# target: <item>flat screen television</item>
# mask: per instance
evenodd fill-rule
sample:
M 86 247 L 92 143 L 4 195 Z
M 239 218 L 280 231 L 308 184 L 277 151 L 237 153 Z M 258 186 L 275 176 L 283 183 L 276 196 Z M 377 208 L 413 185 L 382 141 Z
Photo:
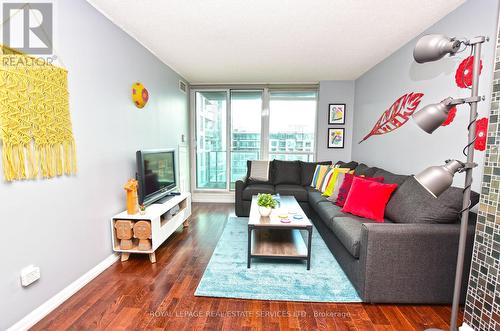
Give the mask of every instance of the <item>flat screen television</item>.
M 139 186 L 138 192 L 139 196 L 139 203 L 146 205 L 151 204 L 163 198 L 176 188 L 177 184 L 176 179 L 176 157 L 174 149 L 165 149 L 163 150 L 142 150 L 136 152 L 137 168 L 137 178 Z

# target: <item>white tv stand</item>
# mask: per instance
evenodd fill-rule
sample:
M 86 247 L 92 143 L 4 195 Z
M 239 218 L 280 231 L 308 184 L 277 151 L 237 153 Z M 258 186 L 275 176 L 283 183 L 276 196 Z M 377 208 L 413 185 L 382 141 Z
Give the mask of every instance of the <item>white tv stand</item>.
M 127 210 L 116 215 L 111 218 L 111 230 L 113 251 L 121 253 L 121 261 L 127 261 L 131 253 L 148 254 L 152 264 L 156 262 L 155 250 L 182 224 L 186 227 L 189 226 L 189 218 L 191 214 L 191 194 L 188 192 L 174 196 L 162 203 L 155 203 L 147 207 L 144 216 L 139 213 L 132 215 L 127 214 Z M 126 250 L 120 249 L 120 241 L 116 236 L 116 230 L 114 225 L 117 220 L 129 220 L 133 222 L 142 221 L 147 221 L 151 223 L 151 243 L 152 245 L 151 250 L 138 250 L 138 240 L 134 238 L 132 249 Z M 170 216 L 168 212 L 178 204 L 179 210 L 174 216 Z

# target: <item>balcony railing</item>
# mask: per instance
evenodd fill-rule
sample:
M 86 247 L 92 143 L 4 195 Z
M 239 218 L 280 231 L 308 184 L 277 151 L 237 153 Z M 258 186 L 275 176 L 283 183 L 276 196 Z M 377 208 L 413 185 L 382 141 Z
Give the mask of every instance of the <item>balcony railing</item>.
M 226 189 L 227 185 L 227 170 L 226 155 L 227 151 L 223 150 L 211 151 L 197 152 L 196 176 L 197 182 L 197 189 Z M 234 182 L 245 176 L 247 172 L 247 160 L 257 160 L 260 156 L 260 150 L 231 150 L 230 176 L 230 189 L 234 189 Z M 292 160 L 313 161 L 314 157 L 313 152 L 274 152 L 270 154 L 270 159 L 287 160 Z

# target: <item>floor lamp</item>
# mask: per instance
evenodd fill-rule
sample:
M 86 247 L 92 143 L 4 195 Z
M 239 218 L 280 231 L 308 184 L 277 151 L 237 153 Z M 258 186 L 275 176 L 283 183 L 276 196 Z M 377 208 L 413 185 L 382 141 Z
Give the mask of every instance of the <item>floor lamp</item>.
M 471 94 L 470 98 L 462 98 L 458 99 L 448 98 L 437 104 L 428 105 L 412 115 L 418 126 L 428 133 L 431 133 L 441 126 L 447 118 L 451 108 L 457 105 L 466 103 L 470 105 L 470 121 L 468 127 L 468 143 L 462 152 L 467 158 L 466 162 L 455 160 L 447 160 L 445 166 L 437 166 L 429 167 L 414 177 L 429 192 L 435 197 L 438 196 L 451 186 L 454 174 L 458 172 L 465 172 L 465 183 L 463 195 L 463 208 L 461 212 L 461 221 L 458 254 L 456 269 L 450 330 L 456 331 L 459 307 L 466 240 L 470 203 L 470 198 L 473 168 L 477 166 L 474 162 L 474 143 L 476 135 L 477 103 L 483 99 L 478 95 L 478 88 L 480 69 L 481 45 L 489 39 L 483 35 L 469 40 L 462 40 L 439 34 L 424 35 L 416 44 L 413 54 L 415 61 L 419 63 L 424 63 L 438 60 L 447 55 L 452 56 L 470 47 L 473 58 L 472 84 L 470 86 Z

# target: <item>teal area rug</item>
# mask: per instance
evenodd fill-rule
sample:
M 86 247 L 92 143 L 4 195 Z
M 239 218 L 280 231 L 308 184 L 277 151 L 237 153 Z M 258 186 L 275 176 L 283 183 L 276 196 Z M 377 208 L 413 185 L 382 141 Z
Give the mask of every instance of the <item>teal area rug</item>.
M 251 268 L 247 270 L 247 218 L 230 217 L 228 221 L 200 282 L 195 292 L 196 296 L 220 297 L 231 298 L 314 302 L 362 302 L 355 289 L 329 250 L 318 232 L 314 228 L 312 244 L 311 269 L 306 271 L 306 261 L 288 260 L 252 259 Z

